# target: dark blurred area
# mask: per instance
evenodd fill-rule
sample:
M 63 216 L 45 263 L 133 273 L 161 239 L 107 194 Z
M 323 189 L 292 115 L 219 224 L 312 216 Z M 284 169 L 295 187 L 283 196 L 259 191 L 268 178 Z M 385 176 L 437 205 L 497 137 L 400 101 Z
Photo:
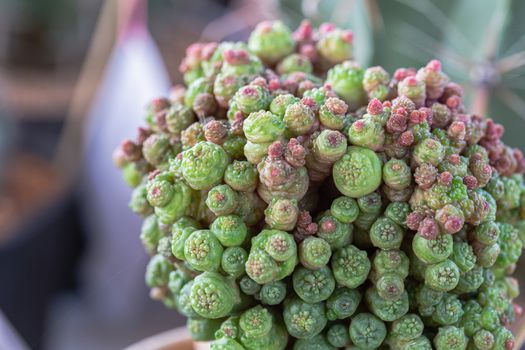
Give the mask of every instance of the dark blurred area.
M 525 149 L 525 140 L 521 135 L 525 122 L 525 22 L 520 19 L 525 13 L 525 1 L 415 0 L 157 0 L 3 0 L 0 4 L 0 311 L 30 349 L 110 349 L 121 348 L 149 335 L 185 324 L 180 316 L 149 300 L 143 278 L 146 258 L 138 238 L 141 223 L 127 208 L 128 189 L 124 188 L 117 171 L 111 165 L 111 149 L 140 122 L 145 101 L 168 90 L 169 84 L 181 81 L 178 67 L 186 46 L 197 40 L 245 39 L 250 29 L 262 19 L 280 18 L 294 28 L 305 16 L 317 24 L 327 21 L 355 30 L 357 59 L 363 65 L 382 65 L 391 72 L 396 67 L 421 66 L 434 57 L 440 58 L 451 78 L 464 85 L 474 111 L 496 119 L 507 126 L 506 143 Z

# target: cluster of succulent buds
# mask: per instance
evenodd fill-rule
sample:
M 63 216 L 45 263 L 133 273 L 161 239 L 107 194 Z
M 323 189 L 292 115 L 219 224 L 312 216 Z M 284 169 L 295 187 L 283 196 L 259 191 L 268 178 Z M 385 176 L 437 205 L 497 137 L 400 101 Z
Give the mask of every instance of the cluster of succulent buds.
M 280 22 L 263 22 L 256 27 L 247 42 L 200 43 L 190 46 L 181 66 L 186 87 L 176 86 L 169 97 L 153 100 L 146 110 L 146 126 L 140 129 L 136 140 L 124 140 L 113 156 L 133 191 L 130 208 L 145 218 L 140 237 L 151 258 L 145 278 L 153 296 L 188 317 L 188 327 L 195 340 L 212 340 L 212 350 L 277 349 L 511 350 L 516 346 L 509 326 L 522 311 L 513 301 L 520 291 L 513 275 L 525 238 L 525 161 L 521 152 L 502 143 L 503 126 L 468 112 L 462 101 L 463 90 L 442 72 L 440 61 L 434 60 L 421 69 L 400 68 L 391 75 L 382 67 L 363 68 L 352 60 L 352 33 L 326 23 L 315 29 L 306 21 L 293 33 Z

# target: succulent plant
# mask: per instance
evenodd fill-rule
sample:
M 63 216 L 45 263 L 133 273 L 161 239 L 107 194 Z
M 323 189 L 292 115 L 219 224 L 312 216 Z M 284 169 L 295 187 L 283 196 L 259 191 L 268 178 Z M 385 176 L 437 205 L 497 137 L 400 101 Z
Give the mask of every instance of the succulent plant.
M 522 310 L 512 302 L 520 292 L 512 275 L 522 250 L 525 233 L 525 161 L 521 152 L 502 143 L 503 126 L 469 113 L 462 102 L 462 92 L 443 72 L 436 59 L 419 69 L 405 68 L 390 74 L 382 67 L 362 68 L 353 61 L 353 35 L 328 23 L 315 29 L 306 21 L 293 33 L 280 22 L 265 22 L 256 27 L 247 43 L 194 44 L 181 66 L 187 85 L 183 98 L 159 98 L 146 107 L 147 127 L 140 129 L 136 141 L 125 140 L 114 153 L 116 164 L 123 169 L 124 178 L 134 189 L 129 208 L 145 218 L 140 237 L 151 258 L 145 278 L 153 296 L 188 317 L 188 328 L 195 340 L 212 340 L 212 349 L 433 349 L 511 350 L 515 345 L 509 326 Z

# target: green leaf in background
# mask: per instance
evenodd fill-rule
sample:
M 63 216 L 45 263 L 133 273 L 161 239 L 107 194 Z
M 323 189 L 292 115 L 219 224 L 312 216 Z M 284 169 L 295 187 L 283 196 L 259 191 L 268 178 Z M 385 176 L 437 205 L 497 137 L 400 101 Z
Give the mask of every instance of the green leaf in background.
M 311 0 L 279 0 L 284 15 L 295 25 L 302 17 L 311 18 L 315 24 L 330 20 L 340 26 L 351 28 L 355 34 L 355 49 L 357 61 L 365 65 L 381 65 L 391 73 L 397 67 L 420 67 L 435 57 L 442 61 L 445 72 L 455 81 L 465 87 L 466 100 L 471 106 L 471 110 L 492 118 L 506 126 L 505 141 L 516 147 L 525 148 L 525 140 L 522 135 L 525 124 L 525 20 L 525 2 L 517 0 Z

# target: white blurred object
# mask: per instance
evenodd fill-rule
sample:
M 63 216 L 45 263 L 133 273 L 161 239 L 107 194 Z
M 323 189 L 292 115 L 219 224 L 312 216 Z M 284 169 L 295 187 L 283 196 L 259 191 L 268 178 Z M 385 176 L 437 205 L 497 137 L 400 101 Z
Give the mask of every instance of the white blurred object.
M 28 350 L 29 348 L 22 340 L 18 334 L 11 325 L 0 310 L 0 349 L 21 350 Z
M 168 75 L 158 50 L 145 25 L 145 1 L 119 0 L 119 37 L 106 67 L 105 73 L 87 117 L 81 179 L 82 211 L 88 242 L 87 251 L 82 264 L 81 279 L 81 298 L 63 299 L 56 309 L 56 314 L 48 339 L 47 347 L 51 349 L 107 349 L 125 346 L 144 336 L 173 326 L 176 318 L 161 305 L 150 300 L 143 280 L 147 257 L 138 237 L 142 220 L 128 208 L 131 190 L 122 179 L 121 171 L 116 169 L 112 161 L 112 153 L 122 139 L 135 137 L 139 125 L 143 124 L 145 107 L 151 99 L 168 93 L 170 83 Z

